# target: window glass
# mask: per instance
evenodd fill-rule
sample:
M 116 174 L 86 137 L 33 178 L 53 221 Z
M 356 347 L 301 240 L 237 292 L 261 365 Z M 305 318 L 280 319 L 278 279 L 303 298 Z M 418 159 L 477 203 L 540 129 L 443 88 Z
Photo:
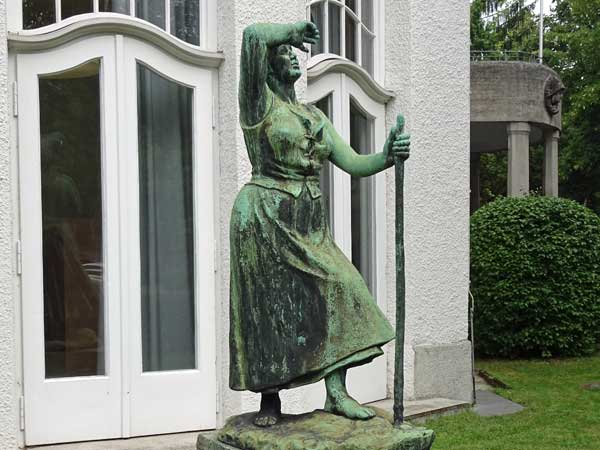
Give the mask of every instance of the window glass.
M 357 28 L 355 23 L 351 15 L 347 13 L 346 15 L 345 28 L 345 57 L 353 61 L 356 61 L 356 32 Z
M 332 224 L 331 220 L 332 218 L 331 210 L 332 212 L 331 196 L 332 192 L 332 171 L 333 167 L 327 159 L 323 164 L 320 176 L 320 185 L 324 207 L 328 222 L 331 230 Z M 321 110 L 330 120 L 333 120 L 332 115 L 332 98 L 331 94 L 315 103 L 315 106 Z
M 362 275 L 371 291 L 374 292 L 374 263 L 371 251 L 374 247 L 374 228 L 373 224 L 374 216 L 372 199 L 374 190 L 373 177 L 358 178 L 352 176 L 351 183 L 351 228 L 352 250 L 352 262 Z M 372 122 L 359 108 L 352 100 L 350 110 L 350 144 L 357 153 L 368 154 L 373 150 Z
M 361 0 L 361 20 L 364 26 L 368 29 L 373 32 L 374 31 L 373 26 L 374 25 L 373 0 Z
M 180 39 L 191 44 L 196 45 L 200 45 L 200 31 L 199 27 L 200 21 L 200 0 L 171 0 L 170 5 L 171 25 L 171 33 Z
M 322 3 L 312 4 L 310 10 L 310 19 L 317 27 L 320 31 L 322 33 L 324 32 L 324 4 Z M 321 38 L 318 43 L 312 46 L 312 55 L 314 56 L 323 53 L 324 49 L 324 35 L 325 34 L 321 34 Z
M 62 20 L 76 15 L 93 12 L 93 5 L 91 0 L 61 0 L 61 14 Z
M 375 59 L 375 39 L 376 35 L 374 15 L 374 0 L 347 0 L 342 4 L 332 0 L 322 0 L 310 5 L 310 20 L 316 24 L 322 35 L 327 37 L 327 42 L 321 42 L 313 46 L 312 51 L 313 56 L 323 53 L 335 54 L 346 58 L 363 66 L 369 74 L 374 75 Z
M 340 37 L 341 24 L 340 20 L 341 18 L 340 11 L 340 7 L 332 3 L 329 3 L 328 20 L 329 53 L 341 54 L 341 35 Z
M 137 17 L 147 21 L 165 30 L 165 0 L 136 0 L 136 5 L 135 9 Z
M 99 61 L 95 61 L 57 76 L 40 77 L 39 82 L 40 117 L 43 274 L 45 363 L 46 378 L 104 375 L 103 229 L 102 223 L 100 92 Z
M 54 0 L 23 0 L 23 29 L 33 29 L 49 25 L 55 23 L 56 19 L 55 2 Z
M 129 0 L 99 0 L 99 10 L 102 12 L 112 12 L 124 14 L 130 15 L 130 5 Z
M 141 307 L 142 315 L 142 355 L 144 371 L 162 371 L 195 368 L 196 341 L 195 320 L 193 188 L 192 149 L 193 111 L 193 90 L 166 79 L 139 63 L 138 68 L 138 117 L 140 204 Z
M 374 67 L 374 37 L 367 31 L 363 29 L 362 34 L 361 46 L 362 50 L 361 55 L 363 68 L 370 74 L 373 75 Z
M 131 15 L 131 2 L 135 2 L 135 16 L 149 22 L 164 30 L 170 25 L 170 33 L 180 39 L 190 44 L 199 46 L 201 33 L 200 22 L 201 0 L 170 0 L 168 11 L 166 11 L 166 0 L 97 0 L 97 4 L 94 0 L 60 0 L 61 11 L 60 20 L 79 15 L 96 12 L 102 13 L 109 12 Z M 23 29 L 34 29 L 57 23 L 56 0 L 23 0 Z

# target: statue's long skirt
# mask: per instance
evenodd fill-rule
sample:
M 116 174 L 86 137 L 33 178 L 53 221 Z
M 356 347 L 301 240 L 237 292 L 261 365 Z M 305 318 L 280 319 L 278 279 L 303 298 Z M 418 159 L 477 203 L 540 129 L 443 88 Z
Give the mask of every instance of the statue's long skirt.
M 233 208 L 230 232 L 231 255 L 230 306 L 230 385 L 231 389 L 259 391 L 291 388 L 318 381 L 334 370 L 363 364 L 382 354 L 381 346 L 394 338 L 393 329 L 376 304 L 361 275 L 334 242 L 328 227 L 322 198 L 313 199 L 305 187 L 298 199 L 286 192 L 249 184 L 240 191 Z

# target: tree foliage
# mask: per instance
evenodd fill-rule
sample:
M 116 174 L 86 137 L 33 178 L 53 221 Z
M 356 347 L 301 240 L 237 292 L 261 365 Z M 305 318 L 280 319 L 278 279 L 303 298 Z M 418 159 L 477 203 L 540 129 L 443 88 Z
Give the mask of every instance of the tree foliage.
M 549 21 L 544 57 L 547 63 L 559 73 L 567 89 L 563 102 L 563 134 L 561 138 L 560 178 L 562 194 L 586 205 L 600 213 L 600 0 L 555 0 L 555 14 Z

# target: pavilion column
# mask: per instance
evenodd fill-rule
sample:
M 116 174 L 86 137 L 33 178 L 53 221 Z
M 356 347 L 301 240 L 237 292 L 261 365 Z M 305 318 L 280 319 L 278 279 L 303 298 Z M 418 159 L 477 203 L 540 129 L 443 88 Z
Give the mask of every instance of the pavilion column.
M 478 210 L 480 206 L 480 194 L 481 190 L 480 185 L 480 176 L 481 172 L 480 159 L 480 153 L 476 152 L 472 152 L 470 155 L 470 210 L 471 214 Z
M 526 195 L 529 191 L 529 139 L 531 127 L 527 122 L 514 122 L 507 125 L 508 141 L 508 181 L 507 192 L 509 197 L 513 197 Z
M 546 196 L 551 196 L 558 197 L 558 153 L 560 132 L 557 130 L 549 130 L 545 132 L 545 144 L 544 167 L 544 181 L 543 179 L 544 192 Z

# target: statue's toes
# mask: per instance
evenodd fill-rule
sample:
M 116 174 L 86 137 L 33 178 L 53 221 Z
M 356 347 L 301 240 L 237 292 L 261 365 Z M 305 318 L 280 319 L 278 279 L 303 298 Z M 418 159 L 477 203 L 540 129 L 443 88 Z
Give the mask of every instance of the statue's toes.
M 358 410 L 356 415 L 358 419 L 363 420 L 367 420 L 372 418 L 375 417 L 375 413 L 372 409 L 363 407 Z
M 269 415 L 259 415 L 254 419 L 254 423 L 256 426 L 263 427 L 269 427 L 274 425 L 278 422 L 277 417 Z

